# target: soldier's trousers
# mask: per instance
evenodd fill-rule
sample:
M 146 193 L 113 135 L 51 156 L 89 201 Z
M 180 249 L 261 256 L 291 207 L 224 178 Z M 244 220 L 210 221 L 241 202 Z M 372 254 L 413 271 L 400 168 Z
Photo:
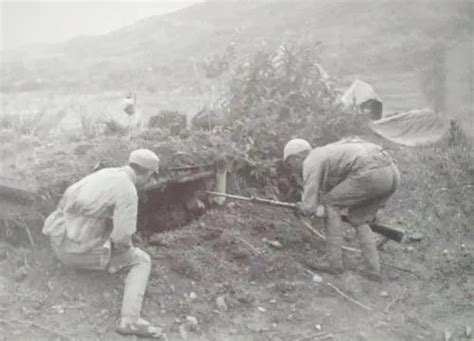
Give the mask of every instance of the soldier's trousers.
M 117 255 L 112 253 L 110 240 L 103 245 L 92 249 L 83 253 L 74 253 L 68 252 L 66 248 L 52 244 L 55 254 L 62 263 L 69 266 L 77 268 L 93 270 L 106 270 L 110 273 L 115 273 L 122 269 L 130 269 L 125 279 L 125 284 L 121 312 L 122 317 L 136 318 L 140 317 L 143 300 L 148 280 L 151 270 L 151 257 L 144 251 L 136 247 L 132 247 L 126 252 Z
M 327 232 L 328 260 L 332 267 L 337 268 L 342 268 L 342 244 L 343 238 L 341 214 L 341 210 L 347 210 L 349 220 L 356 230 L 361 246 L 363 257 L 370 270 L 378 272 L 380 269 L 378 253 L 376 249 L 375 241 L 371 230 L 367 223 L 373 220 L 379 208 L 384 207 L 387 201 L 397 189 L 400 183 L 400 174 L 394 163 L 387 166 L 369 170 L 359 173 L 350 176 L 336 186 L 323 197 L 323 203 L 326 209 L 327 218 L 326 219 Z

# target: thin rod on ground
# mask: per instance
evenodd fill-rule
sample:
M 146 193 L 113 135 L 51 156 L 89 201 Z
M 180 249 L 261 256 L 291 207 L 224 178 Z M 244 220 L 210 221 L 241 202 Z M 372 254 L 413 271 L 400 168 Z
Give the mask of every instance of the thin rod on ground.
M 368 311 L 373 311 L 373 309 L 371 307 L 367 306 L 356 300 L 352 298 L 343 292 L 338 288 L 334 285 L 328 282 L 323 281 L 322 283 L 327 286 L 331 288 L 335 291 L 340 295 L 353 303 L 364 309 Z M 307 269 L 304 270 L 309 274 L 313 276 L 317 275 L 317 274 Z

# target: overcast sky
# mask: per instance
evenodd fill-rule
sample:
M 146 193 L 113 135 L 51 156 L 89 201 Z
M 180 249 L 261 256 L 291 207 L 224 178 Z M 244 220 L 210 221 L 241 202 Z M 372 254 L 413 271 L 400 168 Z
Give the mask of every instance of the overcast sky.
M 0 0 L 1 27 L 0 49 L 10 49 L 34 43 L 54 43 L 64 41 L 80 35 L 93 35 L 106 33 L 110 31 L 133 23 L 140 19 L 173 11 L 203 0 L 156 0 L 152 2 L 130 1 L 72 1 L 68 0 L 54 1 L 10 1 Z

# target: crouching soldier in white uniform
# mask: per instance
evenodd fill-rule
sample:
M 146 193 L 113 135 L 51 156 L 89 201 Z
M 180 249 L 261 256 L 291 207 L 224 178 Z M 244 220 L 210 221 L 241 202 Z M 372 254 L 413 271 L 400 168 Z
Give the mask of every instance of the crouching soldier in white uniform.
M 379 208 L 384 207 L 386 202 L 398 188 L 400 181 L 400 174 L 391 156 L 381 146 L 356 138 L 344 140 L 313 149 L 307 141 L 300 139 L 295 139 L 288 142 L 284 150 L 284 159 L 293 169 L 302 170 L 304 189 L 301 202 L 299 206 L 304 213 L 312 213 L 319 217 L 325 217 L 325 222 L 327 233 L 328 262 L 313 264 L 313 267 L 321 271 L 336 273 L 343 273 L 342 245 L 343 237 L 341 211 L 347 210 L 347 218 L 356 231 L 361 244 L 362 254 L 367 266 L 367 274 L 370 279 L 381 280 L 379 258 L 372 232 L 367 222 L 373 221 Z
M 42 232 L 49 236 L 55 254 L 63 264 L 78 268 L 94 270 L 106 270 L 113 274 L 123 268 L 130 268 L 126 278 L 121 313 L 121 318 L 116 331 L 126 335 L 135 335 L 147 337 L 160 337 L 161 329 L 152 325 L 140 317 L 143 299 L 151 269 L 151 258 L 147 253 L 133 245 L 132 236 L 136 231 L 138 203 L 137 189 L 145 185 L 153 174 L 158 171 L 159 159 L 151 150 L 139 149 L 130 154 L 128 165 L 118 168 L 105 168 L 89 175 L 70 186 L 65 192 L 56 210 L 46 219 Z

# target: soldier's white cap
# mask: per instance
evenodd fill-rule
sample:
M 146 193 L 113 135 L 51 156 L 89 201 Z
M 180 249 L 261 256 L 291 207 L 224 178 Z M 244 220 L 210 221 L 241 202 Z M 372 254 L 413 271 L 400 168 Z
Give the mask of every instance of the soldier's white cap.
M 129 158 L 129 163 L 132 163 L 151 171 L 157 172 L 159 168 L 159 159 L 157 155 L 153 152 L 147 149 L 138 149 L 131 152 Z
M 289 157 L 293 155 L 299 154 L 301 152 L 305 151 L 309 151 L 312 149 L 310 143 L 307 141 L 303 139 L 296 138 L 289 141 L 286 145 L 284 149 L 283 158 L 284 162 Z

